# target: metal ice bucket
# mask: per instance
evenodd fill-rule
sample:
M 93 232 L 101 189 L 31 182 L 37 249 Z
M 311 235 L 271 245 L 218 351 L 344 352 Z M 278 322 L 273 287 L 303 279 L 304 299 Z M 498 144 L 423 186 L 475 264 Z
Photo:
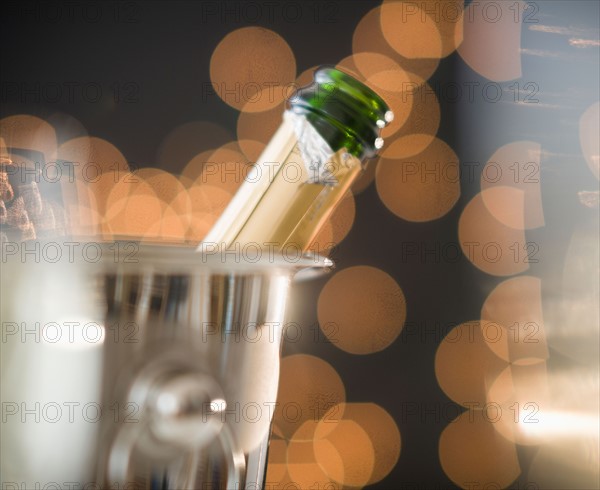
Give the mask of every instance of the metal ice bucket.
M 6 272 L 20 285 L 38 286 L 38 296 L 53 306 L 42 314 L 19 305 L 26 288 L 13 288 L 12 306 L 3 309 L 3 320 L 31 321 L 42 316 L 60 324 L 60 318 L 97 318 L 102 327 L 101 369 L 102 389 L 98 402 L 101 415 L 93 431 L 88 425 L 71 432 L 52 433 L 54 426 L 34 428 L 44 433 L 37 451 L 63 462 L 62 474 L 54 467 L 46 470 L 56 483 L 78 480 L 84 488 L 172 489 L 260 488 L 264 482 L 270 428 L 276 399 L 280 352 L 290 280 L 327 270 L 331 263 L 324 258 L 255 251 L 201 254 L 189 247 L 121 243 L 96 245 L 101 260 L 62 259 L 56 263 L 29 263 L 16 253 L 4 257 L 3 284 Z M 77 377 L 88 368 L 81 357 L 73 360 L 64 378 L 51 380 L 50 389 L 72 385 L 93 390 L 100 378 L 95 371 L 79 382 Z M 40 480 L 31 480 L 31 464 L 16 457 L 9 460 L 3 472 L 17 483 L 36 484 Z M 27 425 L 16 419 L 9 429 L 8 445 L 17 446 Z M 28 353 L 21 339 L 10 338 L 3 350 L 20 349 L 19 364 L 37 354 Z M 36 383 L 18 387 L 8 394 L 17 406 Z M 74 337 L 91 338 L 83 329 L 83 320 Z M 15 371 L 14 355 L 12 366 L 3 366 L 2 377 Z M 63 444 L 68 453 L 58 458 L 54 452 Z M 71 457 L 75 463 L 64 465 L 64 459 Z M 94 468 L 91 476 L 81 468 Z M 88 431 L 82 441 L 82 429 Z

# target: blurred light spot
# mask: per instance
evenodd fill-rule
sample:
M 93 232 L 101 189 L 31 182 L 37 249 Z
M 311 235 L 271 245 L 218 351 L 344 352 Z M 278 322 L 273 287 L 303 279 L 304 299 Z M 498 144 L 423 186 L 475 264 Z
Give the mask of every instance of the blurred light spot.
M 146 195 L 154 199 L 157 197 L 154 189 L 138 174 L 138 170 L 124 174 L 114 183 L 106 199 L 106 209 L 111 211 L 111 216 L 123 210 L 128 198 L 132 195 Z
M 498 434 L 494 429 L 494 424 L 486 417 L 484 412 L 479 410 L 469 410 L 461 415 L 444 429 L 440 437 L 439 446 L 439 456 L 442 467 L 447 476 L 457 485 L 462 488 L 472 488 L 473 481 L 483 488 L 506 488 L 520 475 L 521 471 L 515 445 Z
M 491 215 L 501 223 L 513 229 L 521 230 L 525 230 L 525 192 L 518 188 L 506 186 L 494 186 L 488 188 L 482 196 L 484 204 Z M 482 188 L 484 187 L 482 182 Z
M 581 117 L 579 123 L 579 134 L 581 147 L 583 154 L 590 169 L 597 179 L 600 178 L 600 143 L 598 135 L 600 134 L 600 103 L 596 102 L 587 109 Z
M 215 149 L 231 140 L 232 136 L 226 129 L 212 122 L 204 121 L 192 121 L 183 124 L 172 130 L 163 140 L 160 144 L 157 154 L 157 161 L 160 167 L 173 173 L 182 172 L 187 163 L 195 156 L 202 152 Z
M 57 157 L 63 160 L 79 163 L 79 167 L 75 169 L 75 175 L 86 181 L 93 181 L 96 175 L 105 173 L 116 174 L 129 171 L 129 166 L 125 158 L 118 148 L 111 143 L 101 138 L 95 137 L 81 137 L 67 141 L 57 149 Z
M 269 444 L 266 482 L 266 486 L 276 486 L 287 476 L 287 445 L 284 440 L 272 438 Z
M 258 161 L 259 158 L 266 146 L 264 143 L 254 140 L 242 139 L 237 142 L 242 152 L 249 161 L 254 162 Z
M 522 430 L 527 434 L 534 435 L 535 439 L 546 437 L 554 438 L 557 437 L 564 438 L 583 437 L 594 434 L 600 434 L 600 427 L 598 417 L 588 413 L 579 411 L 569 412 L 563 412 L 543 411 L 536 415 L 537 424 L 522 424 Z
M 438 383 L 446 395 L 459 404 L 468 407 L 471 402 L 478 403 L 481 407 L 486 401 L 488 380 L 494 380 L 506 365 L 504 361 L 494 354 L 489 348 L 488 333 L 479 322 L 472 321 L 461 324 L 449 331 L 437 349 L 435 360 L 435 371 Z
M 441 43 L 441 57 L 445 57 L 455 51 L 458 45 L 462 43 L 463 20 L 464 4 L 463 0 L 425 0 L 418 2 L 411 0 L 399 2 L 395 0 L 384 0 L 382 7 L 383 16 L 392 9 L 396 15 L 400 11 L 399 17 L 403 24 L 396 28 L 401 29 L 404 23 L 411 24 L 413 29 L 417 30 L 421 28 L 425 31 L 420 35 L 426 35 L 430 28 L 416 25 L 417 21 L 422 24 L 434 24 Z M 389 8 L 392 3 L 400 3 L 393 8 Z
M 485 206 L 482 194 L 490 191 L 486 190 L 476 195 L 465 207 L 459 220 L 458 234 L 461 247 L 468 260 L 481 270 L 489 274 L 500 276 L 514 275 L 529 269 L 529 261 L 539 261 L 538 250 L 534 244 L 526 243 L 524 231 L 511 228 L 503 224 L 494 217 Z
M 387 139 L 384 147 L 380 154 L 386 158 L 403 158 L 415 155 L 425 150 L 428 145 L 434 140 L 440 124 L 441 113 L 437 97 L 433 89 L 421 79 L 409 73 L 411 81 L 401 88 L 402 91 L 391 95 L 392 110 L 402 113 L 407 105 L 411 108 L 408 117 L 402 125 L 399 131 L 395 132 L 392 137 Z
M 368 80 L 371 77 L 381 72 L 396 71 L 400 73 L 404 73 L 404 71 L 396 61 L 378 52 L 358 52 L 341 60 L 335 67 L 349 73 L 362 82 L 374 88 Z
M 441 217 L 450 211 L 457 201 L 460 195 L 460 186 L 458 158 L 449 146 L 441 140 L 436 138 L 426 149 L 417 155 L 398 160 L 394 160 L 382 157 L 379 162 L 376 174 L 376 181 L 377 191 L 381 199 L 388 209 L 396 215 L 406 220 L 420 222 L 433 220 Z
M 313 356 L 304 354 L 297 354 L 290 356 L 284 357 L 281 362 L 280 380 L 277 400 L 278 404 L 274 412 L 274 425 L 282 436 L 289 440 L 296 431 L 306 421 L 317 421 L 333 406 L 345 401 L 345 388 L 340 376 L 330 364 L 323 360 Z
M 205 164 L 213 153 L 217 150 L 217 148 L 213 148 L 208 150 L 200 152 L 192 157 L 189 161 L 183 168 L 180 174 L 180 179 L 184 178 L 193 182 L 200 177 L 202 171 Z
M 161 201 L 164 207 L 162 213 L 148 230 L 143 239 L 147 241 L 151 241 L 159 243 L 184 243 L 188 230 L 188 224 L 186 219 L 179 214 L 170 206 L 166 205 Z
M 548 351 L 542 311 L 541 290 L 541 282 L 539 278 L 528 276 L 520 276 L 501 282 L 488 296 L 483 305 L 481 312 L 482 323 L 488 334 L 487 338 L 488 346 L 500 357 L 508 362 L 515 362 L 524 359 L 536 359 L 540 362 L 548 358 Z
M 401 66 L 403 69 L 416 74 L 421 78 L 425 80 L 429 78 L 435 71 L 439 63 L 439 58 L 416 58 L 410 59 L 400 54 L 391 47 L 386 40 L 382 32 L 380 19 L 381 11 L 381 7 L 376 7 L 367 13 L 361 20 L 355 29 L 352 41 L 352 47 L 353 53 L 356 57 L 355 61 L 357 69 L 367 77 L 373 74 L 372 67 L 372 61 L 367 57 L 362 56 L 363 53 L 371 55 L 376 54 L 380 56 L 384 56 Z
M 332 343 L 343 350 L 355 354 L 369 354 L 383 350 L 395 340 L 403 327 L 406 316 L 406 300 L 401 289 L 391 276 L 377 268 L 365 266 L 356 266 L 339 271 L 330 278 L 320 294 L 318 302 L 318 317 L 320 328 Z
M 146 194 L 142 195 L 131 195 L 116 202 L 107 211 L 105 217 L 104 228 L 106 233 L 115 237 L 144 237 L 154 228 L 155 230 L 162 217 L 164 204 L 154 196 Z
M 331 476 L 327 475 L 321 465 L 317 461 L 312 441 L 301 441 L 293 440 L 289 442 L 287 452 L 287 469 L 292 483 L 283 486 L 283 488 L 299 488 L 303 489 L 316 488 L 327 488 L 333 490 L 341 488 L 335 484 Z M 340 455 L 335 453 L 335 448 L 330 448 L 331 450 L 326 454 L 322 455 L 324 460 L 331 467 L 335 467 L 337 476 L 341 475 L 344 467 Z
M 5 145 L 10 148 L 18 148 L 38 151 L 43 153 L 45 158 L 46 162 L 51 161 L 56 152 L 57 144 L 56 131 L 49 123 L 38 117 L 22 114 L 5 117 L 0 120 L 0 135 L 4 140 Z
M 546 362 L 531 364 L 514 364 L 506 367 L 490 385 L 488 392 L 488 417 L 494 420 L 494 429 L 506 439 L 522 445 L 538 445 L 541 441 L 541 432 L 527 428 L 540 422 L 540 414 L 544 413 L 549 409 L 550 403 Z
M 189 224 L 186 234 L 186 239 L 194 243 L 200 242 L 206 235 L 224 209 L 231 196 L 230 194 L 208 185 L 197 184 L 193 181 L 181 175 L 179 180 L 186 189 L 190 204 Z
M 529 141 L 518 141 L 500 147 L 490 158 L 483 169 L 481 177 L 481 190 L 496 188 L 495 192 L 487 192 L 482 195 L 484 203 L 492 215 L 502 223 L 512 228 L 521 229 L 530 229 L 544 226 L 544 217 L 541 197 L 540 178 L 540 166 L 541 146 L 537 143 Z
M 348 486 L 361 487 L 367 484 L 371 479 L 375 462 L 375 453 L 371 439 L 363 427 L 353 420 L 340 419 L 336 422 L 333 428 L 327 427 L 327 437 L 320 437 L 319 430 L 322 424 L 318 426 L 313 443 L 315 458 L 319 465 L 329 477 L 335 481 Z
M 129 166 L 123 154 L 111 143 L 103 139 L 95 137 L 81 137 L 67 141 L 58 148 L 56 158 L 73 164 L 73 171 L 78 191 L 77 202 L 85 206 L 89 200 L 82 189 L 86 189 L 94 195 L 96 210 L 100 215 L 104 215 L 107 210 L 106 206 L 108 197 L 116 183 L 129 172 Z
M 538 424 L 523 424 L 520 429 L 542 443 L 540 450 L 530 469 L 530 478 L 545 470 L 554 476 L 553 483 L 565 481 L 563 476 L 558 475 L 556 468 L 560 469 L 578 483 L 572 486 L 563 486 L 563 488 L 595 488 L 589 483 L 594 476 L 598 482 L 600 459 L 598 441 L 600 437 L 598 421 L 600 398 L 598 378 L 597 358 L 595 365 L 573 364 L 569 367 L 553 368 L 548 374 L 549 389 L 552 397 L 551 402 L 545 409 L 535 414 Z M 549 481 L 543 477 L 542 482 Z
M 184 186 L 175 176 L 163 170 L 151 168 L 142 168 L 135 175 L 140 179 L 142 179 L 144 184 L 150 186 L 156 195 L 161 201 L 169 206 L 175 213 L 181 217 L 187 225 L 189 222 L 189 217 L 192 210 L 191 199 Z
M 201 191 L 207 198 L 210 203 L 209 213 L 213 216 L 215 220 L 219 217 L 229 203 L 233 196 L 231 193 L 220 187 L 207 184 L 198 184 L 194 182 L 194 187 L 200 185 L 202 190 Z
M 386 410 L 374 403 L 345 403 L 342 407 L 338 406 L 332 407 L 322 420 L 318 424 L 315 434 L 316 439 L 328 438 L 330 433 L 337 428 L 340 421 L 345 420 L 351 420 L 360 426 L 368 435 L 372 444 L 374 453 L 374 463 L 372 473 L 367 484 L 373 484 L 385 478 L 395 466 L 400 456 L 401 444 L 400 432 L 395 421 Z
M 412 2 L 397 1 L 392 2 L 384 2 L 381 8 L 380 21 L 381 29 L 385 38 L 392 48 L 401 55 L 409 59 L 422 58 L 439 58 L 443 56 L 443 47 L 440 32 L 433 18 L 426 14 L 424 9 L 420 8 L 418 3 Z
M 253 26 L 235 30 L 223 38 L 212 54 L 210 65 L 210 75 L 214 90 L 224 102 L 237 109 L 252 112 L 258 112 L 271 109 L 281 103 L 286 94 L 286 85 L 294 82 L 296 74 L 296 62 L 292 50 L 283 38 L 273 31 L 260 27 Z
M 465 7 L 465 18 L 469 20 L 463 23 L 463 42 L 458 48 L 458 52 L 466 63 L 477 73 L 491 80 L 498 81 L 512 80 L 521 77 L 521 20 L 527 5 L 519 0 L 511 4 L 510 10 L 503 5 L 491 0 L 484 0 L 480 2 L 473 2 Z M 457 31 L 457 39 L 461 32 Z
M 215 150 L 209 154 L 203 153 L 193 158 L 186 168 L 195 167 L 200 169 L 199 176 L 195 179 L 195 183 L 201 185 L 209 185 L 218 187 L 231 194 L 235 193 L 246 177 L 252 165 L 244 155 L 236 142 L 225 145 Z

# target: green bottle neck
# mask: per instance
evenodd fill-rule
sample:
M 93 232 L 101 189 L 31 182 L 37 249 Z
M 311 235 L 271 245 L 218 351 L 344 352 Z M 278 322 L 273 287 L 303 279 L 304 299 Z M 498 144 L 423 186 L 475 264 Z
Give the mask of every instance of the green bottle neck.
M 385 102 L 371 89 L 351 76 L 335 68 L 329 67 L 322 67 L 315 72 L 313 83 L 298 90 L 290 101 L 290 109 L 296 113 L 304 115 L 314 128 L 327 142 L 334 152 L 344 148 L 350 153 L 360 159 L 373 157 L 384 142 L 379 135 L 380 130 L 393 120 L 393 114 Z

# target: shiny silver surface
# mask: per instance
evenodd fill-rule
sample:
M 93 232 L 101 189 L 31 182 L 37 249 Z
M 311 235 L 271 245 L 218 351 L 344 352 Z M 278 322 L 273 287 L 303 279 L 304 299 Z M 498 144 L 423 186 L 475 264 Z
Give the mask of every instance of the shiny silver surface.
M 107 412 L 102 420 L 98 480 L 105 486 L 130 484 L 135 489 L 258 488 L 263 484 L 266 468 L 266 454 L 278 382 L 280 349 L 290 280 L 299 271 L 326 270 L 330 263 L 320 258 L 296 258 L 266 254 L 258 260 L 249 261 L 239 254 L 200 254 L 187 248 L 140 246 L 134 262 L 121 263 L 105 262 L 100 275 L 106 309 L 103 371 L 103 407 L 115 407 L 115 411 Z

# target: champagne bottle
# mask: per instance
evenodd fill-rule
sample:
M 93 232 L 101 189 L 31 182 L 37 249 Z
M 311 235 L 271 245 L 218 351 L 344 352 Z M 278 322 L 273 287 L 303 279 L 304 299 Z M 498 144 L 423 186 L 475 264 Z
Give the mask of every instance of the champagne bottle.
M 322 67 L 315 72 L 313 83 L 298 90 L 290 100 L 281 125 L 223 213 L 200 245 L 200 250 L 229 249 L 237 244 L 243 246 L 247 244 L 279 251 L 290 246 L 302 252 L 307 251 L 320 229 L 361 172 L 367 159 L 373 157 L 384 144 L 379 135 L 380 129 L 393 120 L 393 114 L 383 100 L 369 88 L 348 74 L 331 67 Z

